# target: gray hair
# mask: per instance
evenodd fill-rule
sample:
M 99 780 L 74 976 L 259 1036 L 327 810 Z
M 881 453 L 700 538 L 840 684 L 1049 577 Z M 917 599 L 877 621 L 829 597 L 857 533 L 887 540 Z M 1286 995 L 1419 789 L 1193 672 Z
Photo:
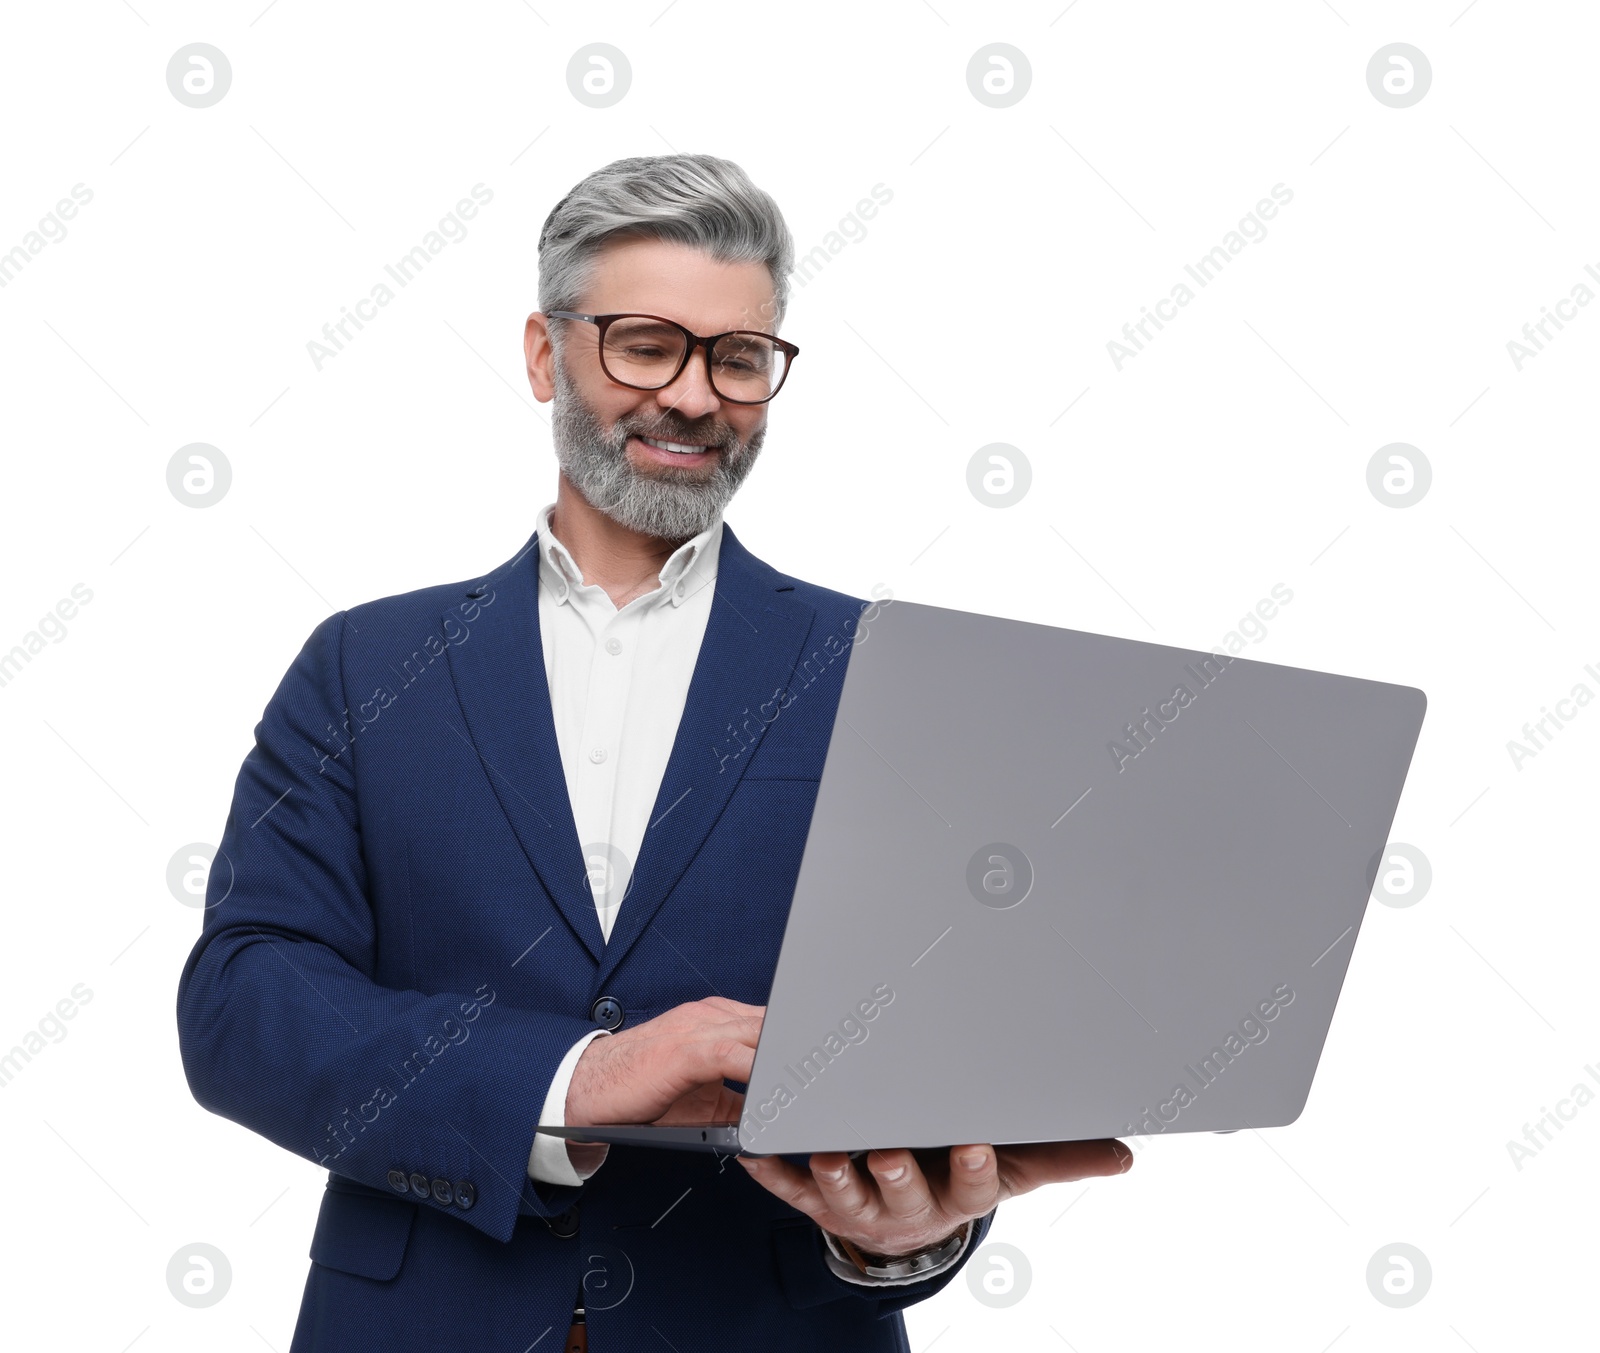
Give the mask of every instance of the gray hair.
M 593 275 L 596 256 L 607 243 L 619 238 L 655 238 L 694 246 L 721 263 L 759 262 L 767 265 L 775 290 L 774 332 L 780 327 L 786 310 L 794 252 L 792 238 L 774 198 L 756 186 L 737 163 L 704 154 L 677 153 L 621 158 L 597 170 L 576 184 L 548 215 L 539 237 L 539 310 L 578 309 Z

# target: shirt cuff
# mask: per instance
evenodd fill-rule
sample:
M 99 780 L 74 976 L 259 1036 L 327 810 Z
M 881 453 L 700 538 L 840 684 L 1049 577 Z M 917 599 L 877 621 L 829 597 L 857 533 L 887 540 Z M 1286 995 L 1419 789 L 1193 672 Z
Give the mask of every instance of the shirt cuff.
M 536 1131 L 527 1168 L 528 1175 L 535 1180 L 556 1185 L 579 1186 L 598 1169 L 608 1154 L 609 1147 L 584 1146 L 585 1154 L 598 1153 L 593 1166 L 580 1172 L 572 1163 L 565 1138 Z M 574 1043 L 557 1067 L 540 1114 L 539 1123 L 564 1127 L 566 1098 L 575 1067 L 584 1049 L 593 1038 L 611 1033 L 604 1028 L 593 1030 Z
M 905 1278 L 875 1278 L 861 1273 L 838 1246 L 833 1235 L 823 1229 L 822 1234 L 829 1258 L 829 1268 L 841 1279 L 862 1286 L 901 1286 L 919 1283 L 943 1273 L 959 1264 L 968 1249 L 976 1222 L 970 1219 L 965 1225 L 961 1243 L 953 1254 L 935 1267 Z

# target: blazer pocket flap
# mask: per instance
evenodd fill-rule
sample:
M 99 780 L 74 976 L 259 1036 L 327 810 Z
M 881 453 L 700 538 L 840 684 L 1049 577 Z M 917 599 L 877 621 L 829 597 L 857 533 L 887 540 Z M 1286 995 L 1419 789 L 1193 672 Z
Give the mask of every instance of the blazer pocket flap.
M 318 1264 L 363 1277 L 387 1281 L 398 1274 L 418 1207 L 402 1200 L 331 1190 L 325 1192 L 310 1250 L 310 1258 Z

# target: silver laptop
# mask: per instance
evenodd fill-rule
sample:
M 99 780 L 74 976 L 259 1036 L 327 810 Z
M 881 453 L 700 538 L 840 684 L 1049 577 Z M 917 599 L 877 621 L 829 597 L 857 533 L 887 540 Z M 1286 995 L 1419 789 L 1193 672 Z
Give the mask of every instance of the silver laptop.
M 538 1129 L 577 1140 L 644 1144 L 756 1155 L 1066 1140 L 1271 1127 L 1293 1122 L 1304 1109 L 1424 717 L 1425 693 L 1405 686 L 897 601 L 862 626 L 853 646 L 740 1122 L 691 1126 L 614 1125 Z

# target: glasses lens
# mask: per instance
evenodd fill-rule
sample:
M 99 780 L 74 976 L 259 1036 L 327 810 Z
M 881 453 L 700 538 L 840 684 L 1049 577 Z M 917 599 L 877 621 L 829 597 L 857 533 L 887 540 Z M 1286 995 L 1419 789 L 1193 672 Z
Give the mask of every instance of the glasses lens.
M 760 402 L 770 398 L 782 383 L 787 354 L 765 335 L 753 332 L 738 332 L 720 337 L 711 353 L 712 383 L 718 394 L 735 401 Z
M 644 388 L 658 388 L 669 383 L 676 374 L 682 362 L 686 341 L 682 332 L 651 318 L 627 316 L 613 321 L 607 329 L 602 355 L 607 372 L 615 379 L 627 384 Z

